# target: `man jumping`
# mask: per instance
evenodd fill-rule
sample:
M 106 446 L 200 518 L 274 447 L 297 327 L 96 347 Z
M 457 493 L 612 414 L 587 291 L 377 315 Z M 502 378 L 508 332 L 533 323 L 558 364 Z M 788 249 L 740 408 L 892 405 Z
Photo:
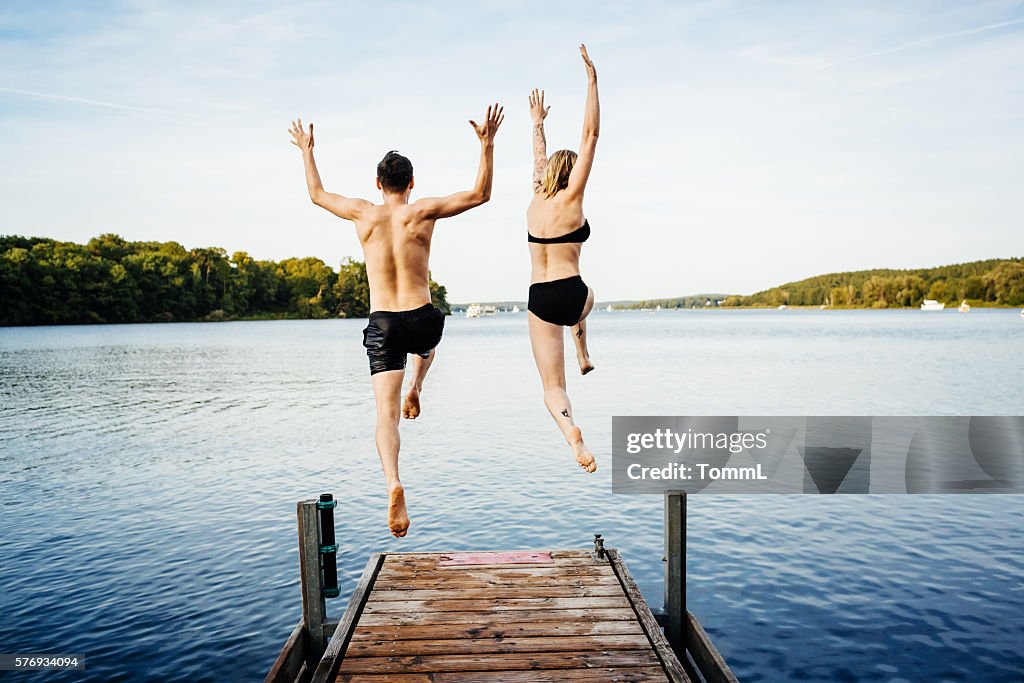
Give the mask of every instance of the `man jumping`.
M 441 197 L 422 198 L 410 204 L 409 197 L 414 185 L 413 168 L 410 160 L 394 151 L 388 152 L 377 166 L 376 186 L 384 193 L 381 205 L 324 191 L 313 155 L 313 123 L 306 130 L 300 119 L 291 123 L 292 143 L 302 151 L 308 192 L 313 203 L 346 220 L 354 221 L 364 255 L 370 291 L 370 312 L 363 343 L 367 351 L 377 410 L 376 443 L 389 493 L 388 525 L 394 537 L 405 537 L 410 524 L 398 468 L 400 414 L 414 420 L 420 413 L 419 394 L 443 332 L 444 314 L 432 305 L 428 282 L 428 262 L 435 220 L 454 216 L 489 201 L 493 174 L 493 139 L 503 120 L 503 108 L 496 104 L 488 108 L 484 124 L 470 122 L 481 143 L 479 169 L 473 189 Z M 408 354 L 413 354 L 412 379 L 402 407 L 401 394 Z

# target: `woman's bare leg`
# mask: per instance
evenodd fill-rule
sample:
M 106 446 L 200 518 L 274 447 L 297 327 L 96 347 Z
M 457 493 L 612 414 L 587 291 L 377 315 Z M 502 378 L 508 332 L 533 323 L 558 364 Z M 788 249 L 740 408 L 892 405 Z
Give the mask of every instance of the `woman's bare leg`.
M 594 472 L 598 468 L 592 452 L 585 445 L 580 428 L 574 422 L 571 404 L 565 388 L 564 359 L 564 331 L 562 327 L 545 322 L 532 313 L 528 313 L 532 349 L 541 378 L 544 390 L 544 402 L 549 412 L 568 443 L 573 449 L 577 462 L 586 472 Z
M 594 293 L 592 289 L 588 287 L 588 297 L 579 322 L 574 326 L 570 328 L 576 350 L 577 358 L 582 376 L 596 369 L 589 357 L 589 352 L 587 346 L 587 332 L 586 319 L 593 307 L 594 303 Z

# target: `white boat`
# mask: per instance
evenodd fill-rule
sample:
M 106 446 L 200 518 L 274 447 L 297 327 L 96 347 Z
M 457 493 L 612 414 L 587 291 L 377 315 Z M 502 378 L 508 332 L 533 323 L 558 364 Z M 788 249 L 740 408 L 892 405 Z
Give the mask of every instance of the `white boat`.
M 970 312 L 971 308 L 966 299 L 960 305 L 958 311 L 962 313 Z
M 493 305 L 489 305 L 471 304 L 466 311 L 466 318 L 474 318 L 488 316 L 492 316 L 497 314 L 497 308 Z
M 920 306 L 920 310 L 927 311 L 934 311 L 943 310 L 945 306 L 945 303 L 942 303 L 935 300 L 925 299 Z
M 516 305 L 515 304 L 511 310 L 512 313 L 517 313 L 521 312 L 521 309 Z
M 1024 318 L 1024 308 L 1022 308 L 1020 312 L 1020 317 Z
M 785 304 L 783 304 L 778 306 L 778 310 L 785 310 L 789 307 Z
M 610 304 L 606 307 L 606 311 L 610 312 L 614 310 L 612 305 Z

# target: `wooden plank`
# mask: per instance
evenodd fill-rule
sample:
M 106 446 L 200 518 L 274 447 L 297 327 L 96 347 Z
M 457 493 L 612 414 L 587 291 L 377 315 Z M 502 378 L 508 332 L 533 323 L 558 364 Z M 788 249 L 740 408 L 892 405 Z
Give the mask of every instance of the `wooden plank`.
M 395 562 L 387 563 L 382 568 L 382 572 L 452 572 L 471 572 L 480 570 L 488 572 L 499 571 L 506 571 L 516 573 L 524 571 L 532 571 L 542 573 L 585 572 L 589 570 L 603 571 L 608 565 L 598 563 L 586 558 L 572 558 L 561 563 L 541 564 L 527 564 L 467 565 L 461 566 L 439 567 L 434 563 L 420 561 L 414 562 Z
M 578 578 L 601 577 L 614 575 L 608 566 L 549 567 L 514 565 L 503 565 L 499 567 L 482 568 L 476 567 L 466 567 L 440 570 L 427 568 L 423 569 L 407 569 L 381 568 L 380 577 L 390 580 L 409 580 L 439 578 L 455 580 L 460 577 L 482 580 L 513 580 L 517 581 L 538 579 L 542 577 L 555 577 Z
M 673 683 L 691 683 L 691 679 L 687 675 L 661 630 L 636 584 L 616 549 L 607 549 L 607 555 L 612 566 L 619 578 L 640 623 L 644 629 L 657 656 L 669 679 Z
M 668 681 L 660 667 L 632 667 L 630 668 L 607 668 L 519 671 L 463 672 L 421 674 L 407 673 L 372 674 L 342 674 L 336 680 L 340 683 L 560 683 L 568 681 L 599 681 L 603 683 L 647 683 Z
M 299 674 L 305 663 L 305 644 L 306 636 L 304 624 L 300 621 L 293 630 L 263 683 L 292 683 L 297 680 Z
M 713 643 L 696 618 L 692 613 L 688 613 L 688 630 L 687 639 L 690 655 L 702 675 L 708 683 L 738 683 L 735 676 Z
M 507 622 L 503 621 L 482 626 L 467 624 L 408 625 L 372 626 L 360 623 L 353 634 L 352 643 L 361 640 L 407 640 L 453 638 L 516 638 L 538 636 L 575 636 L 629 634 L 644 634 L 643 629 L 636 621 L 578 622 L 574 621 L 520 622 Z
M 550 609 L 619 608 L 629 607 L 629 602 L 624 596 L 573 598 L 534 598 L 470 599 L 406 600 L 379 600 L 372 594 L 366 604 L 364 611 L 369 614 L 388 612 L 492 612 L 506 612 L 520 610 Z
M 345 612 L 339 622 L 322 658 L 315 669 L 310 683 L 326 683 L 334 677 L 340 660 L 363 611 L 367 598 L 372 591 L 375 578 L 386 557 L 380 553 L 374 553 L 370 558 L 352 594 Z
M 431 656 L 389 657 L 346 657 L 339 668 L 338 674 L 402 672 L 407 673 L 459 672 L 468 671 L 502 671 L 607 667 L 634 667 L 658 665 L 658 660 L 653 651 L 648 648 L 634 651 L 534 653 L 527 657 L 516 654 L 461 655 L 454 654 Z
M 336 679 L 340 683 L 561 683 L 567 681 L 599 681 L 603 683 L 642 683 L 663 682 L 667 680 L 664 673 L 660 667 L 632 667 L 630 668 L 602 668 L 524 671 L 463 672 L 421 674 L 416 673 L 362 674 L 342 674 Z
M 346 660 L 353 657 L 376 657 L 421 656 L 455 654 L 477 654 L 567 652 L 585 652 L 589 651 L 606 652 L 617 650 L 642 650 L 650 646 L 645 634 L 627 635 L 535 637 L 517 638 L 453 638 L 434 640 L 352 640 L 345 653 Z
M 524 610 L 511 613 L 506 611 L 475 611 L 453 612 L 411 613 L 393 612 L 363 613 L 359 621 L 359 626 L 470 624 L 482 627 L 501 624 L 509 621 L 564 622 L 568 621 L 587 622 L 622 621 L 636 621 L 636 614 L 630 606 L 621 608 L 544 610 Z
M 617 578 L 610 572 L 610 574 L 585 577 L 573 576 L 553 576 L 525 577 L 521 579 L 485 579 L 470 577 L 454 577 L 442 575 L 431 578 L 425 577 L 403 580 L 396 580 L 379 574 L 373 592 L 378 593 L 392 591 L 453 588 L 457 587 L 476 588 L 513 588 L 527 585 L 531 587 L 586 587 L 609 586 L 621 589 Z
M 577 571 L 573 568 L 560 568 L 556 569 L 517 565 L 506 565 L 501 568 L 471 568 L 459 567 L 448 569 L 405 571 L 382 571 L 381 577 L 387 580 L 387 585 L 430 580 L 437 582 L 443 581 L 451 583 L 471 582 L 504 582 L 521 584 L 526 583 L 558 581 L 589 581 L 594 579 L 611 578 L 615 575 L 610 571 L 601 571 L 594 568 L 585 568 L 581 571 Z
M 442 567 L 470 565 L 508 564 L 551 564 L 552 556 L 550 551 L 543 552 L 529 551 L 486 551 L 480 552 L 447 553 L 438 557 L 438 565 Z
M 538 549 L 534 548 L 509 551 L 495 551 L 491 549 L 477 549 L 454 551 L 408 552 L 387 552 L 387 559 L 394 562 L 408 560 L 435 560 L 440 556 L 459 554 L 481 554 L 499 552 L 532 553 L 539 554 L 550 554 L 553 559 L 576 558 L 587 558 L 591 557 L 590 551 L 577 549 L 554 549 L 544 548 Z
M 622 588 L 617 585 L 589 586 L 541 586 L 523 585 L 508 587 L 474 586 L 463 586 L 453 585 L 449 587 L 434 589 L 406 589 L 399 587 L 392 587 L 386 590 L 373 590 L 372 600 L 376 601 L 386 601 L 480 599 L 549 598 L 578 598 L 622 596 Z
M 457 565 L 440 567 L 437 560 L 424 560 L 398 561 L 391 563 L 386 567 L 390 571 L 400 570 L 407 571 L 423 570 L 436 571 L 442 570 L 448 572 L 471 571 L 483 569 L 496 569 L 513 570 L 523 568 L 546 568 L 551 569 L 563 567 L 585 567 L 594 566 L 593 559 L 589 558 L 559 558 L 547 563 L 491 564 Z
M 302 620 L 308 637 L 305 649 L 307 667 L 311 670 L 315 668 L 324 651 L 324 642 L 321 636 L 326 616 L 326 606 L 322 588 L 322 582 L 319 546 L 318 516 L 315 499 L 297 502 L 301 594 L 302 598 Z

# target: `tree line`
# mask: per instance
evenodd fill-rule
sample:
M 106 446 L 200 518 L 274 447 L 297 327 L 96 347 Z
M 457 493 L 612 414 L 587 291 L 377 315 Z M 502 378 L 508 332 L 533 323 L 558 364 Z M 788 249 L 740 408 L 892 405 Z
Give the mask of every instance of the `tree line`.
M 204 321 L 252 318 L 304 318 L 365 317 L 371 308 L 365 263 L 347 258 L 336 271 L 316 257 L 290 258 L 281 261 L 257 260 L 238 250 L 229 257 L 224 249 L 215 247 L 187 249 L 177 242 L 130 242 L 114 234 L 103 234 L 84 245 L 38 237 L 0 236 L 0 325 Z M 430 292 L 434 305 L 449 313 L 445 287 L 430 279 Z
M 829 305 L 834 307 L 877 308 L 918 307 L 924 299 L 932 299 L 953 306 L 966 299 L 971 305 L 1010 306 L 1024 306 L 1024 258 L 986 260 L 922 269 L 901 270 L 881 269 L 820 275 L 745 296 L 729 296 L 722 302 L 722 306 L 749 306 L 768 305 L 812 306 Z

